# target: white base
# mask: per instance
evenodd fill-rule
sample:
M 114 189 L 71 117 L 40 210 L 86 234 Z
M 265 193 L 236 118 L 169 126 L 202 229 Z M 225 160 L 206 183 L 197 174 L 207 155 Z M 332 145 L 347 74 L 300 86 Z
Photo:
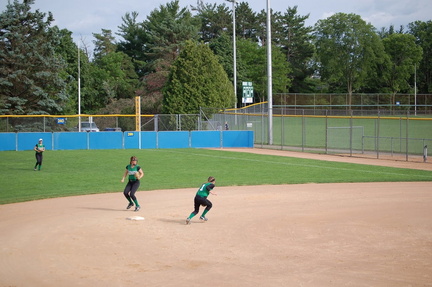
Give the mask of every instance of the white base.
M 131 220 L 143 220 L 146 218 L 139 216 L 131 216 L 133 217 L 129 217 L 126 219 Z

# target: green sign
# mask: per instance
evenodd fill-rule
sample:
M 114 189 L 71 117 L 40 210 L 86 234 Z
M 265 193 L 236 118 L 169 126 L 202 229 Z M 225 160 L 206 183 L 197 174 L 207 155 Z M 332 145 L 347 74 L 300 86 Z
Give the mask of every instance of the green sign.
M 242 92 L 243 96 L 242 99 L 242 103 L 253 103 L 253 86 L 252 82 L 242 82 Z

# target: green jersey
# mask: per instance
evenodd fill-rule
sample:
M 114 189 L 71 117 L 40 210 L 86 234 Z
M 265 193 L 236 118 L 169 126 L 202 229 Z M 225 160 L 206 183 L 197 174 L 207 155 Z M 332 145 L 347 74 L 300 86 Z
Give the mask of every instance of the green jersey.
M 196 195 L 203 197 L 205 197 L 206 198 L 209 194 L 211 189 L 212 190 L 215 186 L 212 182 L 208 182 L 203 184 L 202 185 L 198 190 Z
M 39 143 L 35 145 L 36 147 L 36 153 L 41 153 L 43 152 L 45 147 L 44 144 L 39 144 Z
M 129 181 L 137 181 L 137 178 L 135 176 L 136 173 L 141 169 L 140 166 L 137 165 L 133 167 L 132 168 L 130 164 L 126 166 L 126 168 L 128 171 L 128 177 Z

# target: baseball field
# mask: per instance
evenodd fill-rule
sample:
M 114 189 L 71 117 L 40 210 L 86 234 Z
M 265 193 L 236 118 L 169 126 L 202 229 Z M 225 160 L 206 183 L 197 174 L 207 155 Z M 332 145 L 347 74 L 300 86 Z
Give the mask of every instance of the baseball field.
M 31 152 L 1 152 L 0 233 L 0 286 L 286 286 L 432 286 L 432 163 L 366 159 L 259 149 L 213 150 L 186 150 L 129 151 L 47 152 L 41 172 L 33 171 L 34 160 Z M 137 155 L 145 173 L 137 196 L 141 206 L 139 213 L 126 209 L 127 202 L 121 193 L 125 185 L 120 180 L 130 155 Z M 213 204 L 207 222 L 200 222 L 197 215 L 190 225 L 185 225 L 185 219 L 193 209 L 193 198 L 199 186 L 211 175 L 217 178 L 215 191 L 218 195 L 209 197 Z M 136 215 L 143 216 L 144 220 L 127 220 Z

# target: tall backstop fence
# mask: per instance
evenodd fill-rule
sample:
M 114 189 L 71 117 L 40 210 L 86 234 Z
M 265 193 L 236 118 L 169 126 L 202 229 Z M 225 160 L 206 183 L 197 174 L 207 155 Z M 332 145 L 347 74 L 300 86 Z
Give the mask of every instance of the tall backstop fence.
M 295 108 L 283 106 L 273 106 L 272 129 L 272 142 L 270 143 L 268 108 L 267 103 L 261 103 L 234 110 L 227 110 L 214 116 L 213 121 L 226 124 L 231 129 L 254 131 L 254 142 L 256 147 L 262 147 L 287 150 L 314 152 L 362 157 L 389 158 L 413 161 L 422 161 L 427 162 L 428 152 L 428 146 L 432 148 L 432 116 L 424 113 L 415 115 L 408 111 L 400 111 L 396 113 L 389 110 L 368 111 L 364 110 L 335 110 L 312 108 Z

